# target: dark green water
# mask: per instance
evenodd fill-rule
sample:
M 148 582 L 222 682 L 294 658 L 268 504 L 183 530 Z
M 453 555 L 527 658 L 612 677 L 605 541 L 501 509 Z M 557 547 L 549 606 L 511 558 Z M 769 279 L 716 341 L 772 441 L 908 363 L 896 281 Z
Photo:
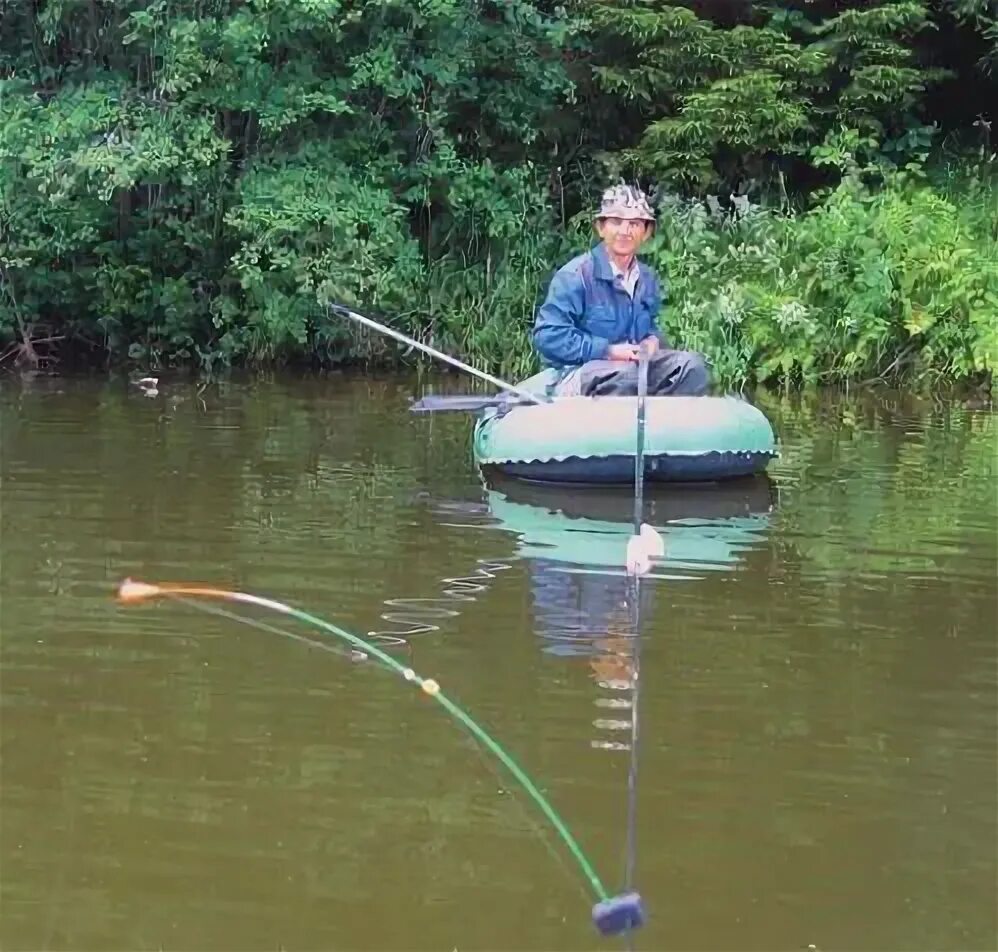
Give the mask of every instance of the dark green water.
M 549 795 L 612 892 L 623 885 L 634 661 L 618 564 L 629 529 L 630 498 L 483 485 L 470 462 L 468 418 L 407 416 L 416 380 L 331 376 L 306 381 L 285 377 L 197 386 L 164 378 L 151 398 L 123 381 L 5 378 L 0 395 L 2 784 L 0 788 L 0 944 L 4 950 L 620 949 L 593 932 L 586 883 L 533 805 L 434 703 L 387 673 L 176 602 L 122 608 L 112 596 L 123 577 L 206 582 L 279 598 L 359 632 L 412 633 L 396 651 L 482 721 Z M 998 804 L 998 580 L 995 413 L 954 401 L 867 393 L 764 402 L 783 444 L 768 480 L 730 488 L 653 494 L 647 515 L 664 533 L 668 558 L 643 585 L 636 877 L 651 919 L 633 943 L 651 950 L 980 950 L 996 948 Z

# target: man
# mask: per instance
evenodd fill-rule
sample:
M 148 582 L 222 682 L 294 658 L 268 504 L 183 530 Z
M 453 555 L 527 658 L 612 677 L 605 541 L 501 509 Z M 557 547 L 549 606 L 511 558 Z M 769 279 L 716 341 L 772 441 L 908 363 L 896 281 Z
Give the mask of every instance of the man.
M 621 184 L 605 191 L 594 225 L 602 241 L 596 247 L 565 264 L 553 277 L 545 302 L 538 311 L 532 338 L 545 364 L 560 370 L 554 392 L 559 395 L 635 395 L 640 345 L 649 352 L 648 393 L 659 395 L 702 395 L 710 388 L 710 377 L 703 357 L 695 352 L 670 350 L 656 323 L 662 300 L 658 279 L 653 270 L 637 260 L 637 252 L 654 227 L 655 217 L 644 193 L 639 189 Z

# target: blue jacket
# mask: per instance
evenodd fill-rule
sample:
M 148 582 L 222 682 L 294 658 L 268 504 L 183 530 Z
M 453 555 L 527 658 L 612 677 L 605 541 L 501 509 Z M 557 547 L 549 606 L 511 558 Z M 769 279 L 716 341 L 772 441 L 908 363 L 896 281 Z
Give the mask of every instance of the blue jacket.
M 658 277 L 651 268 L 638 261 L 639 279 L 632 299 L 623 288 L 615 286 L 614 274 L 603 242 L 594 248 L 576 257 L 557 271 L 552 280 L 545 301 L 538 311 L 533 332 L 533 341 L 545 365 L 557 367 L 576 366 L 591 360 L 605 358 L 609 345 L 624 342 L 638 343 L 651 334 L 657 335 L 663 344 L 667 343 L 655 323 L 663 301 Z

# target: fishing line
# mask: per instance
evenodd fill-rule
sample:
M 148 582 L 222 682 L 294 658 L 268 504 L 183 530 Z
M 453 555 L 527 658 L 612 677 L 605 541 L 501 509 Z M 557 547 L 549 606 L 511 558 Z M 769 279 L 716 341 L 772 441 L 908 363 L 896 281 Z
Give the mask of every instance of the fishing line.
M 497 758 L 502 762 L 552 825 L 575 861 L 598 901 L 593 908 L 593 920 L 603 934 L 621 931 L 618 920 L 608 918 L 607 910 L 617 911 L 621 905 L 631 908 L 635 902 L 632 897 L 610 897 L 590 862 L 562 819 L 540 790 L 507 751 L 461 707 L 442 691 L 435 680 L 422 677 L 412 669 L 403 665 L 372 642 L 355 635 L 336 625 L 275 600 L 242 592 L 181 584 L 153 584 L 127 579 L 119 586 L 117 597 L 122 604 L 135 605 L 168 596 L 182 596 L 247 604 L 277 612 L 336 636 L 380 663 L 394 673 L 418 687 L 463 726 Z
M 497 573 L 512 568 L 508 563 L 479 559 L 475 561 L 479 567 L 470 575 L 441 579 L 449 587 L 442 589 L 442 597 L 405 597 L 388 599 L 383 603 L 393 610 L 379 616 L 393 625 L 406 625 L 405 630 L 371 630 L 366 635 L 381 640 L 389 639 L 403 645 L 408 637 L 440 630 L 440 626 L 433 623 L 460 615 L 454 603 L 476 601 L 476 596 L 486 591 L 488 586 L 482 583 L 496 579 Z
M 251 617 L 228 611 L 211 603 L 200 602 L 192 598 L 172 595 L 171 599 L 204 613 L 246 624 L 255 628 L 278 635 L 348 660 L 357 661 L 366 660 L 368 656 L 357 649 L 346 651 L 335 646 L 313 640 Z
M 556 849 L 552 842 L 553 834 L 549 827 L 541 826 L 538 820 L 526 807 L 518 790 L 507 790 L 504 785 L 502 776 L 494 762 L 488 758 L 481 744 L 473 743 L 472 745 L 483 766 L 498 783 L 500 793 L 508 793 L 510 799 L 516 806 L 518 813 L 542 843 L 551 859 L 559 868 L 574 888 L 578 888 L 584 898 L 588 898 L 588 894 L 579 879 L 568 865 L 564 854 Z

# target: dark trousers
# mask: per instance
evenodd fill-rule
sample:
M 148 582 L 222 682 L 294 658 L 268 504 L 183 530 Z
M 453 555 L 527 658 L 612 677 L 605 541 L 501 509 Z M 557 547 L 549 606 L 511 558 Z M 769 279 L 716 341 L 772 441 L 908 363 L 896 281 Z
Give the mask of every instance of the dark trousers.
M 710 387 L 710 375 L 702 356 L 697 352 L 660 349 L 648 362 L 648 395 L 698 396 L 707 393 Z M 594 360 L 575 368 L 560 381 L 555 390 L 556 394 L 564 396 L 624 396 L 637 394 L 638 364 L 634 362 L 603 360 Z

